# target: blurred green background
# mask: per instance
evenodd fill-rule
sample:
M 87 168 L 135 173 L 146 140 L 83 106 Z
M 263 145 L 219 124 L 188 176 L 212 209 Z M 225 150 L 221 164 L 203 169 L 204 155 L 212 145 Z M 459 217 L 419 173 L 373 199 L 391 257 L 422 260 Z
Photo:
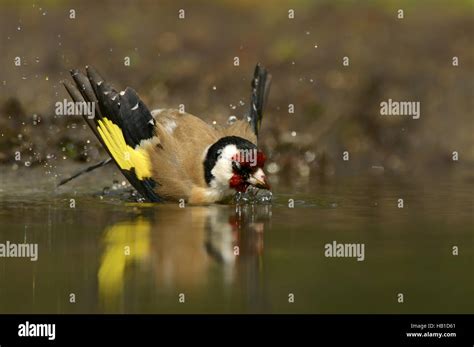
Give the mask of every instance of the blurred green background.
M 272 89 L 264 118 L 260 144 L 269 153 L 271 173 L 281 176 L 348 175 L 378 172 L 401 174 L 433 174 L 461 166 L 472 168 L 474 163 L 473 78 L 473 1 L 259 1 L 102 1 L 11 1 L 1 0 L 0 10 L 0 162 L 16 168 L 23 165 L 70 163 L 88 161 L 94 162 L 104 157 L 104 153 L 80 117 L 55 117 L 53 104 L 68 97 L 59 81 L 69 78 L 68 69 L 93 65 L 120 90 L 131 85 L 151 108 L 177 107 L 184 103 L 186 111 L 223 125 L 231 115 L 241 116 L 248 111 L 252 71 L 257 62 L 264 64 L 273 75 Z M 380 116 L 379 103 L 387 99 L 421 102 L 421 119 L 415 120 L 408 116 Z M 342 151 L 350 151 L 350 162 L 342 161 Z M 459 152 L 459 161 L 454 163 L 451 158 L 453 150 Z M 185 9 L 185 20 L 177 18 L 179 9 Z M 21 161 L 13 160 L 16 150 L 22 153 Z M 452 66 L 453 56 L 459 57 L 459 66 Z M 14 66 L 15 57 L 21 57 L 21 67 Z M 288 113 L 288 104 L 294 104 L 295 114 Z M 295 19 L 288 19 L 289 9 L 294 9 Z M 399 9 L 404 9 L 404 19 L 397 18 Z M 350 66 L 342 65 L 344 56 L 349 58 Z M 124 66 L 124 57 L 130 57 L 130 66 Z M 234 57 L 239 57 L 240 65 L 234 67 Z M 70 9 L 75 10 L 75 19 L 70 18 Z

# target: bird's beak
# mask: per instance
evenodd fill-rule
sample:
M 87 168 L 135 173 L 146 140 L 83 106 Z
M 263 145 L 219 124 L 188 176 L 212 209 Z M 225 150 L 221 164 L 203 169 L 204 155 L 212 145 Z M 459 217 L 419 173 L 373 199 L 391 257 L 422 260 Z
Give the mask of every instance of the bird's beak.
M 270 190 L 270 186 L 268 182 L 266 180 L 260 181 L 262 180 L 256 180 L 257 182 L 254 186 L 260 189 L 263 189 Z
M 264 173 L 262 169 L 258 169 L 253 175 L 252 174 L 248 180 L 248 183 L 260 189 L 265 189 L 270 190 L 270 186 Z

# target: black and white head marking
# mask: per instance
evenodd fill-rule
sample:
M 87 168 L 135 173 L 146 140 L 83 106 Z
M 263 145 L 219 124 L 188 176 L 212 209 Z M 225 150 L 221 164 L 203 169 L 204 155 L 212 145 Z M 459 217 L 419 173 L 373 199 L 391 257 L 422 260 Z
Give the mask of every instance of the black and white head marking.
M 220 139 L 208 148 L 207 152 L 205 155 L 204 164 L 205 180 L 208 186 L 219 185 L 228 187 L 228 183 L 233 173 L 232 158 L 241 151 L 251 151 L 257 149 L 256 145 L 249 141 L 237 136 L 228 136 Z

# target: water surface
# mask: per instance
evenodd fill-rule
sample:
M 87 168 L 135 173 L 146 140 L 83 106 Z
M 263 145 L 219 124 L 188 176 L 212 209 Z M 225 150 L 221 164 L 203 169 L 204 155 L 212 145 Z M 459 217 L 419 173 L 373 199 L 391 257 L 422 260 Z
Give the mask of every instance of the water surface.
M 112 182 L 111 170 L 80 179 L 63 188 L 54 189 L 56 180 L 39 169 L 8 170 L 2 172 L 0 183 L 0 242 L 39 243 L 39 259 L 35 262 L 22 258 L 0 258 L 0 313 L 99 313 L 103 312 L 134 313 L 444 313 L 474 312 L 474 282 L 473 278 L 474 240 L 473 202 L 474 182 L 469 174 L 440 179 L 421 177 L 417 179 L 378 175 L 287 183 L 274 183 L 274 199 L 272 205 L 219 205 L 179 208 L 177 204 L 156 205 L 131 203 L 111 193 L 101 197 L 102 188 Z M 365 259 L 325 257 L 324 246 L 334 241 L 345 243 L 362 243 L 365 247 Z M 397 303 L 397 293 L 404 293 L 404 304 Z M 398 198 L 404 198 L 404 208 L 397 208 Z M 453 246 L 459 247 L 459 255 L 453 256 Z M 289 199 L 294 199 L 294 209 L 288 206 Z M 75 303 L 70 303 L 71 293 L 75 294 Z M 294 302 L 289 302 L 289 294 L 294 294 Z M 76 206 L 71 209 L 71 198 Z

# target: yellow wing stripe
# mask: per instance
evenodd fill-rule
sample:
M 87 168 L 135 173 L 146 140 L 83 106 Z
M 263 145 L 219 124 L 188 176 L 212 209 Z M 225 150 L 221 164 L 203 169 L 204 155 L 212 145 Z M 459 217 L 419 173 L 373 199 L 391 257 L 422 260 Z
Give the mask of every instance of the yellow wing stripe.
M 130 170 L 134 167 L 137 178 L 141 180 L 145 178 L 151 177 L 151 168 L 149 156 L 145 149 L 141 148 L 134 149 L 126 144 L 122 130 L 115 124 L 107 118 L 98 121 L 98 125 L 97 129 L 107 148 L 121 169 L 126 170 Z

